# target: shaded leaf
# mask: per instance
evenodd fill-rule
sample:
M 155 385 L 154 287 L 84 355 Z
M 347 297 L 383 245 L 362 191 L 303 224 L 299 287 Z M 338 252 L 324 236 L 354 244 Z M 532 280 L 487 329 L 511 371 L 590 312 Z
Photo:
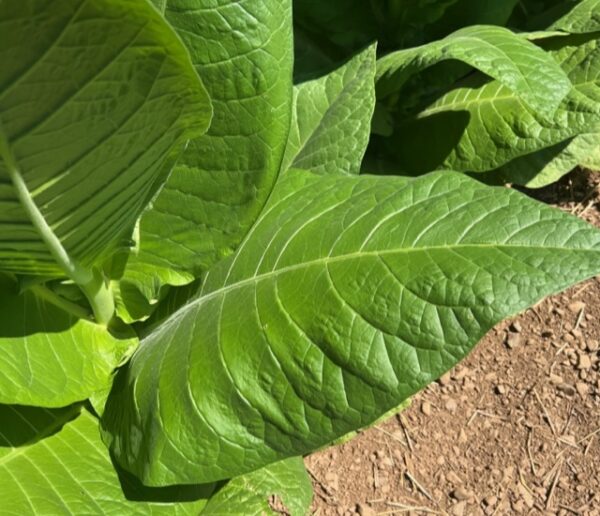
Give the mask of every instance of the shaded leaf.
M 0 274 L 0 350 L 0 403 L 60 407 L 88 398 L 95 392 L 107 389 L 111 383 L 114 370 L 128 358 L 137 344 L 137 339 L 130 329 L 120 336 L 112 334 L 107 328 L 81 318 L 79 313 L 70 313 L 54 305 L 55 297 L 46 287 L 36 287 L 19 294 L 14 283 Z

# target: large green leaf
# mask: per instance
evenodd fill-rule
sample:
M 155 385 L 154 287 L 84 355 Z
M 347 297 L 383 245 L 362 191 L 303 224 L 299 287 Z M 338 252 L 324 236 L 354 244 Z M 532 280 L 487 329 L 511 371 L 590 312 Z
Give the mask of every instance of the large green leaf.
M 291 0 L 223 2 L 205 7 L 194 0 L 168 0 L 165 16 L 179 34 L 190 52 L 192 59 L 208 90 L 214 107 L 214 116 L 209 132 L 201 138 L 191 141 L 159 196 L 141 219 L 139 254 L 131 258 L 121 286 L 125 312 L 130 301 L 137 308 L 147 299 L 148 313 L 165 285 L 182 285 L 190 282 L 212 264 L 233 251 L 257 217 L 278 174 L 290 125 L 292 93 L 292 61 Z
M 552 57 L 534 44 L 504 28 L 493 26 L 472 26 L 460 30 L 442 39 L 423 46 L 394 52 L 379 60 L 377 64 L 377 89 L 378 97 L 384 97 L 400 90 L 407 80 L 414 74 L 442 61 L 455 60 L 464 62 L 497 80 L 520 98 L 528 106 L 536 112 L 548 116 L 552 116 L 571 88 L 571 84 L 565 73 Z
M 574 86 L 552 117 L 544 117 L 530 108 L 513 92 L 499 82 L 477 77 L 452 90 L 411 118 L 399 121 L 394 135 L 389 140 L 388 149 L 398 160 L 400 166 L 405 173 L 419 174 L 436 168 L 478 172 L 495 169 L 520 156 L 554 145 L 578 135 L 595 131 L 600 125 L 600 47 L 595 35 L 557 37 L 546 44 L 549 53 L 561 66 Z
M 104 434 L 119 462 L 150 485 L 211 481 L 244 473 L 285 457 L 307 453 L 355 429 L 365 426 L 435 379 L 463 358 L 493 324 L 548 295 L 600 272 L 600 232 L 583 221 L 529 199 L 514 190 L 488 187 L 461 174 L 443 171 L 414 179 L 360 176 L 320 176 L 292 170 L 281 178 L 265 210 L 234 256 L 214 267 L 206 276 L 201 292 L 145 338 L 126 368 L 121 369 L 107 403 L 103 421 Z
M 294 86 L 294 107 L 290 133 L 282 165 L 282 171 L 291 167 L 305 169 L 317 173 L 328 173 L 359 174 L 360 165 L 368 143 L 375 100 L 375 47 L 371 46 L 344 65 L 326 76 Z
M 487 182 L 504 183 L 513 183 L 526 186 L 530 188 L 540 188 L 555 182 L 578 166 L 585 166 L 592 169 L 598 169 L 600 150 L 600 134 L 595 132 L 590 134 L 582 134 L 572 139 L 534 153 L 519 157 L 496 170 L 483 175 L 482 179 Z
M 229 481 L 224 487 L 211 497 L 201 515 L 227 515 L 262 516 L 268 514 L 287 514 L 293 516 L 303 516 L 308 515 L 312 498 L 312 486 L 301 457 L 294 457 L 273 464 Z
M 180 40 L 152 6 L 144 0 L 24 0 L 0 3 L 0 170 L 0 269 L 21 273 L 79 276 L 82 283 L 90 279 L 81 272 L 109 253 L 132 228 L 150 196 L 159 186 L 171 154 L 189 137 L 203 134 L 208 126 L 211 110 L 208 97 Z
M 132 475 L 117 472 L 99 435 L 97 420 L 79 406 L 50 410 L 31 407 L 0 405 L 0 482 L 2 495 L 2 515 L 82 515 L 86 514 L 123 516 L 136 515 L 197 515 L 201 510 L 215 486 L 176 486 L 159 489 L 145 488 Z
M 125 332 L 125 336 L 114 335 L 105 328 L 81 317 L 75 306 L 72 314 L 56 306 L 57 296 L 45 287 L 34 287 L 19 295 L 15 284 L 0 274 L 0 403 L 61 407 L 87 398 L 94 393 L 109 388 L 114 370 L 128 358 L 137 343 L 132 331 Z M 59 303 L 69 305 L 68 301 L 58 299 Z

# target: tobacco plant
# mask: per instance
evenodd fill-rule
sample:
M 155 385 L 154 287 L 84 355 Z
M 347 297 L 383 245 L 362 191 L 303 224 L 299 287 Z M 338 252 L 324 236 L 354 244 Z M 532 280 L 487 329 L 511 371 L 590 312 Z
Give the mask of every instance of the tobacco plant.
M 301 457 L 375 422 L 459 362 L 495 323 L 572 284 L 600 273 L 600 232 L 583 221 L 506 188 L 491 187 L 473 178 L 555 180 L 571 165 L 597 163 L 598 83 L 598 2 L 533 2 L 520 2 L 547 25 L 529 27 L 513 2 L 442 0 L 359 2 L 337 19 L 340 2 L 295 2 L 297 26 L 293 27 L 291 0 L 26 0 L 0 3 L 0 454 L 2 514 L 214 514 L 307 513 L 312 491 Z M 521 32 L 496 25 L 499 15 Z

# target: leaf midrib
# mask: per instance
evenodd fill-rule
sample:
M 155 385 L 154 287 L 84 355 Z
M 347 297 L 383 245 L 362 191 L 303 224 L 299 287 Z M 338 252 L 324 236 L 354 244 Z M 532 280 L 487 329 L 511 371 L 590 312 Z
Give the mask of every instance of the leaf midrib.
M 175 322 L 193 308 L 219 296 L 269 278 L 321 264 L 336 263 L 363 257 L 389 255 L 396 254 L 434 251 L 438 250 L 475 249 L 535 249 L 547 251 L 564 251 L 575 252 L 600 253 L 600 249 L 592 248 L 575 248 L 552 246 L 544 246 L 509 244 L 485 244 L 459 244 L 430 246 L 374 251 L 359 251 L 337 256 L 327 256 L 283 267 L 279 269 L 266 272 L 220 287 L 197 298 L 182 307 L 164 322 L 161 328 Z

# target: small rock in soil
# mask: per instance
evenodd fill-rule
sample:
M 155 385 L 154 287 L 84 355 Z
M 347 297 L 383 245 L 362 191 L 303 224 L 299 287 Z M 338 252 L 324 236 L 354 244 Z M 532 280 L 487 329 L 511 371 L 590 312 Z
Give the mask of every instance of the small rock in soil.
M 500 384 L 495 387 L 495 390 L 497 394 L 504 395 L 506 392 L 506 388 L 505 386 Z
M 557 385 L 564 383 L 564 381 L 562 377 L 558 375 L 554 374 L 550 374 L 549 378 L 551 383 Z
M 471 496 L 471 495 L 468 491 L 461 487 L 458 487 L 452 491 L 451 494 L 452 498 L 453 498 L 459 501 L 468 500 Z
M 584 309 L 586 305 L 587 304 L 581 301 L 577 301 L 569 304 L 568 307 L 571 312 L 577 314 L 583 309 Z
M 496 505 L 498 501 L 498 499 L 497 497 L 493 495 L 489 495 L 484 498 L 483 503 L 488 507 L 492 507 Z
M 450 510 L 450 514 L 453 516 L 462 516 L 465 514 L 466 506 L 466 501 L 461 501 L 452 506 Z
M 579 356 L 578 367 L 578 369 L 583 370 L 591 369 L 592 363 L 589 355 L 585 354 L 583 354 Z
M 589 392 L 589 386 L 587 383 L 581 382 L 577 382 L 575 387 L 576 387 L 577 392 L 583 397 L 587 396 Z
M 592 352 L 594 352 L 598 350 L 600 346 L 599 342 L 596 340 L 588 340 L 587 345 L 587 349 Z
M 576 392 L 574 387 L 573 386 L 566 383 L 564 383 L 557 386 L 557 389 L 564 394 L 568 396 L 574 396 Z
M 421 409 L 424 415 L 425 414 L 426 416 L 430 416 L 432 411 L 431 409 L 431 405 L 429 402 L 425 401 L 424 401 L 421 406 Z
M 510 326 L 510 330 L 516 333 L 520 333 L 522 331 L 522 327 L 520 323 L 518 321 L 514 321 Z
M 517 334 L 509 334 L 507 337 L 505 342 L 507 347 L 510 349 L 514 349 L 515 348 L 521 344 L 521 337 Z

